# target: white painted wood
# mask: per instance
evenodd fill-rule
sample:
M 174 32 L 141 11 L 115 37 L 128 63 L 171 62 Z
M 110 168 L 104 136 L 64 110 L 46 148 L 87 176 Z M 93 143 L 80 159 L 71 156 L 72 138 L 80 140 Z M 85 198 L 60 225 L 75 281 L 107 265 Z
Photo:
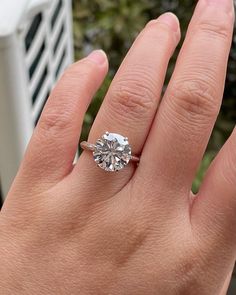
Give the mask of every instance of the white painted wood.
M 0 96 L 1 94 L 0 103 L 0 167 L 1 187 L 3 191 L 3 195 L 7 194 L 10 185 L 15 175 L 23 155 L 26 146 L 28 142 L 33 129 L 33 122 L 29 120 L 30 112 L 30 103 L 28 99 L 29 93 L 26 86 L 27 80 L 23 64 L 24 58 L 16 35 L 11 35 L 11 41 L 6 48 L 0 50 Z
M 41 11 L 49 7 L 50 3 L 50 0 L 33 0 L 29 1 L 27 6 L 27 10 L 25 14 L 25 17 L 29 18 L 32 17 Z
M 27 68 L 28 66 L 29 68 L 38 52 L 38 50 L 44 39 L 46 34 L 46 27 L 44 22 L 43 24 L 41 24 L 33 42 L 29 50 L 26 55 L 26 59 L 25 57 Z
M 43 72 L 48 61 L 48 56 L 45 54 L 43 54 L 42 58 L 38 66 L 30 83 L 29 84 L 29 89 L 31 96 L 32 96 L 42 75 Z
M 45 96 L 46 98 L 47 93 L 50 88 L 48 81 L 46 81 L 46 82 L 40 90 L 37 101 L 35 103 L 32 109 L 31 118 L 34 123 L 40 113 L 42 107 L 45 101 Z
M 66 47 L 66 37 L 65 35 L 62 39 L 57 51 L 56 55 L 54 56 L 54 60 L 52 62 L 52 69 L 55 74 L 56 68 L 57 70 L 58 65 L 60 62 L 61 57 L 63 52 Z
M 1 0 L 0 19 L 0 36 L 2 40 L 4 36 L 5 37 L 6 37 L 14 33 L 18 27 L 20 22 L 23 17 L 24 13 L 27 11 L 27 7 L 29 3 L 29 0 Z
M 0 19 L 0 128 L 0 170 L 1 188 L 5 197 L 18 168 L 28 142 L 33 130 L 35 121 L 40 113 L 48 92 L 56 82 L 55 72 L 60 62 L 63 51 L 66 47 L 66 54 L 62 62 L 58 77 L 61 75 L 64 70 L 73 60 L 73 52 L 71 10 L 71 0 L 63 0 L 63 5 L 52 31 L 51 24 L 51 19 L 60 0 L 1 0 Z M 35 15 L 42 12 L 42 21 L 33 39 L 28 51 L 26 53 L 24 41 Z M 44 40 L 47 44 L 30 81 L 28 71 L 38 54 Z M 46 65 L 48 69 L 47 77 L 39 90 L 35 103 L 32 105 L 32 96 L 39 82 Z M 64 31 L 55 54 L 53 51 L 54 46 L 60 32 L 62 24 L 64 24 Z
M 50 43 L 54 45 L 57 39 L 58 35 L 59 32 L 63 23 L 65 23 L 66 26 L 66 11 L 64 10 L 62 10 L 60 14 L 58 16 L 57 23 L 56 21 L 55 26 L 53 32 L 51 34 L 51 39 L 52 43 Z

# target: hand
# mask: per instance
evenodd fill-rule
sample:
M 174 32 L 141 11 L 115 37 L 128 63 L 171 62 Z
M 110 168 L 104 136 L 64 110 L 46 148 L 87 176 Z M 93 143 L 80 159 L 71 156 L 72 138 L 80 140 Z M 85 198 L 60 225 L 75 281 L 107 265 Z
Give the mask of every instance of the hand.
M 220 294 L 227 276 L 232 268 L 236 257 L 236 132 L 233 133 L 212 164 L 197 195 L 190 193 L 193 180 L 207 144 L 221 104 L 228 56 L 231 44 L 234 16 L 232 0 L 199 0 L 171 80 L 162 100 L 160 98 L 168 62 L 180 38 L 179 24 L 175 16 L 169 13 L 163 15 L 147 24 L 136 40 L 123 62 L 112 83 L 91 130 L 88 141 L 94 143 L 106 130 L 128 136 L 133 153 L 141 156 L 139 167 L 132 163 L 118 173 L 108 173 L 96 166 L 90 152 L 84 151 L 74 167 L 73 162 L 77 147 L 84 114 L 95 92 L 100 85 L 108 69 L 107 59 L 102 51 L 96 51 L 70 67 L 63 76 L 51 94 L 30 143 L 23 161 L 0 215 L 0 293 L 6 295 L 11 294 L 113 294 L 137 295 L 142 294 L 182 294 L 213 295 Z

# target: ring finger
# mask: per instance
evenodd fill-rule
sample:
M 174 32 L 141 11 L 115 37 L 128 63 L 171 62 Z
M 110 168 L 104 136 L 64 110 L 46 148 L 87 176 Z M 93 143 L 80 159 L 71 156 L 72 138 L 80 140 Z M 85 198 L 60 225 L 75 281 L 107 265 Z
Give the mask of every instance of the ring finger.
M 180 38 L 180 32 L 178 20 L 172 13 L 165 13 L 157 19 L 150 22 L 147 25 L 137 38 L 124 60 L 114 79 L 106 96 L 91 130 L 88 141 L 94 143 L 106 131 L 118 133 L 129 138 L 129 142 L 132 148 L 132 154 L 139 155 L 141 151 L 149 131 L 158 106 L 169 60 Z M 114 192 L 121 189 L 127 182 L 130 178 L 133 172 L 134 166 L 130 165 L 118 174 L 106 173 L 105 177 L 104 171 L 96 166 L 90 153 L 84 152 L 81 156 L 74 170 L 81 170 L 80 178 L 86 179 L 87 183 L 90 178 L 92 186 L 98 186 L 97 190 L 100 186 L 102 190 L 106 184 L 106 191 Z M 76 176 L 78 180 L 78 173 L 76 172 Z M 115 176 L 115 182 L 112 180 Z

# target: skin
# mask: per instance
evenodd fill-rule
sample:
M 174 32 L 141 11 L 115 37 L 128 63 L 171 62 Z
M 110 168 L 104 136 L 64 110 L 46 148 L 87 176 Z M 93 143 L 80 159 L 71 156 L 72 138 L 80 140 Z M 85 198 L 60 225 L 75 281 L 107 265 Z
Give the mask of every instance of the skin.
M 0 293 L 6 295 L 11 294 L 106 294 L 119 295 L 123 294 L 208 295 L 225 294 L 236 256 L 236 132 L 235 130 L 210 167 L 198 194 L 194 196 L 191 192 L 191 185 L 204 152 L 221 105 L 228 57 L 231 44 L 234 19 L 233 2 L 229 0 L 199 0 L 171 80 L 161 100 L 161 92 L 169 60 L 180 38 L 180 30 L 177 18 L 169 12 L 149 22 L 137 38 L 121 65 L 110 87 L 91 130 L 88 141 L 93 142 L 107 130 L 127 136 L 135 154 L 140 155 L 140 165 L 131 164 L 118 173 L 107 173 L 95 165 L 90 152 L 83 152 L 77 163 L 73 164 L 85 112 L 94 94 L 101 84 L 108 69 L 108 62 L 103 51 L 96 51 L 70 67 L 65 73 L 51 94 L 30 142 L 23 161 L 0 214 Z

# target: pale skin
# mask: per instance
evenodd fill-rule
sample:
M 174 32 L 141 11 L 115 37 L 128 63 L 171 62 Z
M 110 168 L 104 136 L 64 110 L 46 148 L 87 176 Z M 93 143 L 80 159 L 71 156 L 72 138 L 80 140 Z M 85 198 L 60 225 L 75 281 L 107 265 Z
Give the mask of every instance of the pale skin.
M 97 51 L 71 66 L 65 73 L 51 94 L 30 142 L 21 166 L 2 209 L 0 217 L 0 294 L 68 294 L 157 295 L 187 294 L 208 295 L 225 294 L 236 256 L 236 131 L 234 131 L 210 167 L 197 195 L 191 194 L 191 185 L 204 152 L 221 105 L 228 57 L 231 44 L 234 19 L 233 0 L 199 0 L 171 80 L 161 100 L 161 95 L 168 62 L 180 38 L 180 30 L 177 18 L 170 12 L 147 24 L 134 43 L 121 65 L 112 83 L 90 132 L 88 141 L 94 143 L 106 130 L 128 136 L 134 154 L 140 155 L 140 165 L 130 164 L 118 173 L 105 172 L 94 164 L 91 152 L 84 151 L 74 166 L 73 161 L 78 144 L 84 114 L 94 94 L 101 84 L 108 70 L 107 58 L 102 51 Z

